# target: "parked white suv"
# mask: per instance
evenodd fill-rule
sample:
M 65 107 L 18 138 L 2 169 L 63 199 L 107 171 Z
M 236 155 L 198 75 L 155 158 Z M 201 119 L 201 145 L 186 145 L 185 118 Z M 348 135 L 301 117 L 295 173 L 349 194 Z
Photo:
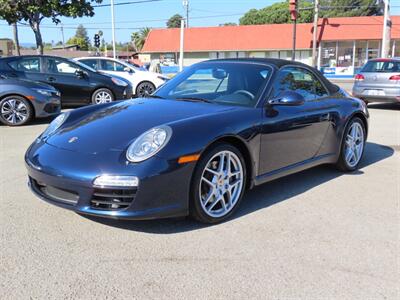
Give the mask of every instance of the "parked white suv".
M 91 67 L 92 68 L 104 73 L 112 75 L 116 75 L 130 81 L 133 88 L 133 94 L 138 97 L 144 97 L 154 92 L 154 90 L 164 83 L 168 78 L 161 74 L 153 72 L 141 70 L 138 68 L 126 62 L 116 59 L 105 57 L 82 57 L 74 59 Z

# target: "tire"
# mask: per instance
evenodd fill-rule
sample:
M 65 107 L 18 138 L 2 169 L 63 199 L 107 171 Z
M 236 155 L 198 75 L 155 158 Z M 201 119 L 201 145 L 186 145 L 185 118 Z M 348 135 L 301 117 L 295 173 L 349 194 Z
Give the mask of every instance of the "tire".
M 114 101 L 114 96 L 111 90 L 105 88 L 101 88 L 97 90 L 92 94 L 92 98 L 91 100 L 93 104 L 99 104 L 108 103 Z
M 339 157 L 336 166 L 339 170 L 346 172 L 350 172 L 357 169 L 363 155 L 365 147 L 365 143 L 366 131 L 365 126 L 363 122 L 360 118 L 356 117 L 351 119 L 347 125 L 344 133 Z
M 155 90 L 156 89 L 154 84 L 148 81 L 144 81 L 144 82 L 139 83 L 136 89 L 136 96 L 139 97 L 145 97 L 153 93 Z
M 196 167 L 191 183 L 190 202 L 189 204 L 191 217 L 203 223 L 212 224 L 222 222 L 231 216 L 235 211 L 239 205 L 244 195 L 246 184 L 246 168 L 243 156 L 239 150 L 230 144 L 222 143 L 224 144 L 218 144 L 203 154 Z M 224 165 L 221 171 L 219 169 L 222 165 L 220 164 L 222 155 L 224 155 Z M 228 176 L 229 171 L 236 174 Z M 230 169 L 228 169 L 227 165 L 228 157 Z
M 33 117 L 34 113 L 33 108 L 29 101 L 24 98 L 20 96 L 9 96 L 4 98 L 0 102 L 0 121 L 4 124 L 10 126 L 20 126 L 28 123 Z

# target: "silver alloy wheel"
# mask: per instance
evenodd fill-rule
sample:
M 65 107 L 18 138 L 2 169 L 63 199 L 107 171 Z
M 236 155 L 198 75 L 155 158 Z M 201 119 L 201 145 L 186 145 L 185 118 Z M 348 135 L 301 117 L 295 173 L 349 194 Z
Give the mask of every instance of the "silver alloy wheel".
M 153 85 L 154 84 L 152 84 L 148 82 L 144 82 L 140 84 L 138 90 L 138 96 L 141 97 L 145 97 L 153 93 L 155 89 Z
M 229 213 L 234 208 L 240 197 L 244 184 L 244 178 L 243 167 L 241 161 L 237 155 L 230 151 L 222 151 L 215 154 L 207 163 L 203 171 L 201 178 L 199 190 L 199 197 L 203 211 L 208 215 L 215 218 L 222 217 Z
M 10 99 L 2 103 L 1 110 L 1 114 L 3 118 L 7 121 L 12 124 L 19 124 L 23 122 L 28 118 L 29 114 L 28 109 L 25 103 L 19 99 Z
M 347 134 L 345 141 L 345 149 L 344 153 L 346 162 L 351 168 L 357 165 L 361 158 L 363 152 L 364 144 L 364 131 L 362 126 L 359 122 L 354 122 L 351 126 Z
M 112 102 L 112 96 L 109 92 L 103 91 L 101 91 L 97 93 L 95 97 L 95 102 L 96 104 L 100 104 Z

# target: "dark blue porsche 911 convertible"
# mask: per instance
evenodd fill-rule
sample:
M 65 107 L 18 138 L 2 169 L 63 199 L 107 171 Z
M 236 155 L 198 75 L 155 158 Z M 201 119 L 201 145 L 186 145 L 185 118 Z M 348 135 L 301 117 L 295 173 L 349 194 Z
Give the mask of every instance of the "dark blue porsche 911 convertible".
M 368 112 L 365 104 L 326 80 L 318 71 L 303 64 L 274 59 L 208 60 L 188 68 L 146 98 L 110 103 L 82 108 L 59 115 L 28 149 L 25 157 L 31 190 L 39 197 L 53 204 L 84 214 L 121 219 L 145 219 L 191 215 L 201 222 L 212 223 L 223 221 L 234 213 L 247 189 L 274 179 L 321 164 L 334 164 L 342 171 L 354 171 L 362 158 L 368 130 Z

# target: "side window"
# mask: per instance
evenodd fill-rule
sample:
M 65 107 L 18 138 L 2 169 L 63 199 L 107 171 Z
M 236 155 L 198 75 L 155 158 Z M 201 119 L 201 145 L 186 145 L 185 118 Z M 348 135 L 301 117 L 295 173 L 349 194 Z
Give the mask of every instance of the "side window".
M 291 91 L 295 91 L 303 96 L 306 101 L 311 101 L 328 95 L 327 92 L 322 84 L 312 73 L 305 69 L 301 68 L 291 67 L 287 67 L 280 70 L 274 83 L 273 88 L 273 98 L 279 97 L 282 92 L 290 90 Z
M 121 64 L 113 61 L 103 60 L 101 60 L 101 70 L 108 71 L 112 71 L 123 72 L 125 67 Z
M 23 58 L 15 60 L 9 63 L 10 67 L 17 71 L 28 72 L 40 72 L 40 58 L 26 57 L 28 58 Z
M 67 61 L 54 58 L 47 58 L 47 68 L 48 72 L 53 73 L 70 74 L 74 74 L 79 68 L 73 64 Z
M 95 59 L 84 59 L 79 61 L 86 65 L 96 70 L 98 69 L 97 64 L 97 60 Z

